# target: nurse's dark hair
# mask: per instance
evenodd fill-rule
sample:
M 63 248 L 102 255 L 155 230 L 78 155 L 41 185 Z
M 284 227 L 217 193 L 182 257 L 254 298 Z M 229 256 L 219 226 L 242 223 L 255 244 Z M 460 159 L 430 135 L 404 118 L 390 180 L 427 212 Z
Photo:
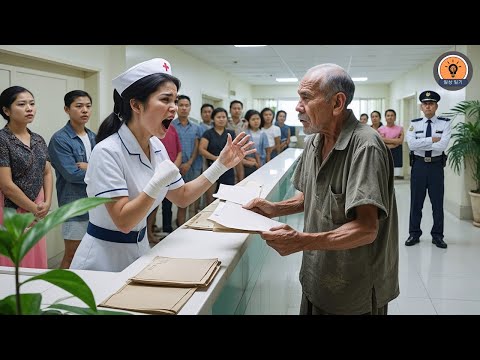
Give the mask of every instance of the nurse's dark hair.
M 19 86 L 11 86 L 3 91 L 0 95 L 0 113 L 4 119 L 8 122 L 10 121 L 10 117 L 4 112 L 4 108 L 5 108 L 9 109 L 14 101 L 17 99 L 18 94 L 25 92 L 26 92 L 30 93 L 34 98 L 34 95 L 27 89 L 23 87 Z
M 125 89 L 121 96 L 115 89 L 113 93 L 114 105 L 113 112 L 102 122 L 97 133 L 96 140 L 97 144 L 118 131 L 124 122 L 128 124 L 132 116 L 132 111 L 130 105 L 130 100 L 134 99 L 145 105 L 147 100 L 151 94 L 158 90 L 159 86 L 166 82 L 173 82 L 178 90 L 180 89 L 181 81 L 172 75 L 161 73 L 157 74 L 152 74 L 138 80 Z

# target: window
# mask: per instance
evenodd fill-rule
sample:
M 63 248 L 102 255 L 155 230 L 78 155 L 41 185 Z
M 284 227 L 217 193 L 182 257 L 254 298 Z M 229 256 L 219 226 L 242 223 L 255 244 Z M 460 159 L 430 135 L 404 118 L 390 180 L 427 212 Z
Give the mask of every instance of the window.
M 277 109 L 285 111 L 287 114 L 287 116 L 285 124 L 291 126 L 302 126 L 302 124 L 298 119 L 298 113 L 295 109 L 297 104 L 298 104 L 298 99 L 294 100 L 282 99 L 284 100 L 281 99 L 277 100 Z
M 370 115 L 372 111 L 376 110 L 380 112 L 382 116 L 382 120 L 383 120 L 385 109 L 385 98 L 361 98 L 359 99 L 353 99 L 351 103 L 349 104 L 348 108 L 352 110 L 357 119 L 359 119 L 362 113 L 366 113 L 369 118 L 367 124 L 372 125 Z
M 276 112 L 277 100 L 273 99 L 253 99 L 253 109 L 254 109 L 260 112 L 265 108 L 269 108 Z

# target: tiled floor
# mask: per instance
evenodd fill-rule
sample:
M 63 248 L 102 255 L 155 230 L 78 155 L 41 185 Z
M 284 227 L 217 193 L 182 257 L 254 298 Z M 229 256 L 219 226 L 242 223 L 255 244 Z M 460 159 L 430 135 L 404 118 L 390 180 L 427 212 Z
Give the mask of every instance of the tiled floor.
M 399 258 L 400 296 L 389 304 L 389 315 L 412 314 L 480 314 L 480 228 L 474 227 L 470 221 L 460 220 L 445 211 L 445 239 L 449 249 L 439 249 L 431 243 L 430 231 L 432 224 L 431 205 L 427 195 L 425 202 L 422 223 L 423 234 L 420 244 L 408 248 L 403 244 L 408 236 L 408 219 L 410 199 L 409 181 L 398 181 L 395 185 L 399 218 L 400 253 Z M 283 258 L 270 247 L 263 267 L 248 303 L 246 314 L 298 314 L 300 302 L 301 292 L 298 276 L 301 260 L 301 254 L 297 253 Z M 303 216 L 299 214 L 288 218 L 288 223 L 297 229 L 303 229 Z M 276 294 L 271 296 L 265 294 Z

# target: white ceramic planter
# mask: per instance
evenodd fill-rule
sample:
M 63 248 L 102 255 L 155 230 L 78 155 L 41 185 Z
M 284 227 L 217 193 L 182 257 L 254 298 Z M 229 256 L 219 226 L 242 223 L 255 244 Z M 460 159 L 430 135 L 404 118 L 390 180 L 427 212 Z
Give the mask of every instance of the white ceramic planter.
M 473 225 L 479 227 L 480 227 L 480 193 L 475 193 L 471 191 L 469 193 L 471 197 L 472 208 L 473 216 Z

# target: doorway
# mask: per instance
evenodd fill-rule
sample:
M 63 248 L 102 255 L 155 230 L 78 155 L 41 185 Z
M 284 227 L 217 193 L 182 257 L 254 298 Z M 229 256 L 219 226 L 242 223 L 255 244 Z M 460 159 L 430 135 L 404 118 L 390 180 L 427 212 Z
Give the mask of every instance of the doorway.
M 405 179 L 410 179 L 411 168 L 409 162 L 409 154 L 410 150 L 407 143 L 406 139 L 406 135 L 409 129 L 410 124 L 412 120 L 420 116 L 419 109 L 416 101 L 417 97 L 417 93 L 415 93 L 405 97 L 401 100 L 402 104 L 402 117 L 399 125 L 403 126 L 405 137 L 403 147 L 403 175 Z

